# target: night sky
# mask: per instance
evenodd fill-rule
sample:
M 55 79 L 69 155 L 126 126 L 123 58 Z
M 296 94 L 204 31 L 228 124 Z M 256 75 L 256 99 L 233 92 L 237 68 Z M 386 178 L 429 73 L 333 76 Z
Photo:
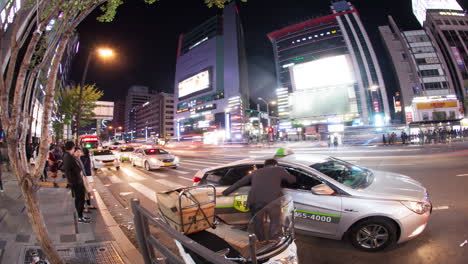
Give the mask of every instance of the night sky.
M 173 92 L 175 71 L 176 55 L 179 34 L 186 32 L 211 17 L 223 11 L 214 7 L 210 9 L 205 5 L 203 0 L 162 0 L 152 5 L 145 4 L 142 0 L 127 0 L 125 4 L 119 8 L 116 19 L 110 23 L 102 23 L 95 20 L 101 11 L 97 10 L 81 23 L 77 30 L 80 36 L 80 50 L 74 60 L 71 79 L 76 82 L 80 82 L 86 58 L 92 46 L 109 46 L 118 52 L 116 59 L 106 62 L 96 59 L 91 62 L 86 83 L 94 83 L 105 92 L 103 100 L 114 101 L 123 100 L 127 90 L 132 85 L 145 85 L 156 91 Z M 252 98 L 258 97 L 273 98 L 275 85 L 274 64 L 272 46 L 266 34 L 284 27 L 315 17 L 330 14 L 330 0 L 248 0 L 247 4 L 242 2 L 239 7 L 246 38 L 247 57 L 249 65 L 249 84 Z M 389 97 L 393 94 L 395 85 L 378 32 L 377 26 L 387 24 L 387 15 L 392 15 L 403 30 L 421 29 L 412 13 L 410 0 L 377 1 L 373 0 L 355 0 L 351 2 L 356 6 L 376 50 L 386 83 L 390 90 Z

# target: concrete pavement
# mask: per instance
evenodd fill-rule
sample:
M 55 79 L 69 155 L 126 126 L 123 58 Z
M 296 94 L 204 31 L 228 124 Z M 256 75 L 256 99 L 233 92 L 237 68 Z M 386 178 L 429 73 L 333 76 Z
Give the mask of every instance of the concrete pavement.
M 108 211 L 107 207 L 98 193 L 96 196 L 95 204 L 100 208 L 92 211 L 89 215 L 92 219 L 90 224 L 77 223 L 77 218 L 73 200 L 69 189 L 63 188 L 53 188 L 42 185 L 38 192 L 39 205 L 52 241 L 64 259 L 69 263 L 143 263 L 141 256 L 136 248 L 130 242 Z M 37 253 L 43 256 L 28 220 L 22 196 L 13 175 L 6 172 L 3 176 L 5 192 L 0 193 L 0 263 L 31 263 L 33 254 Z

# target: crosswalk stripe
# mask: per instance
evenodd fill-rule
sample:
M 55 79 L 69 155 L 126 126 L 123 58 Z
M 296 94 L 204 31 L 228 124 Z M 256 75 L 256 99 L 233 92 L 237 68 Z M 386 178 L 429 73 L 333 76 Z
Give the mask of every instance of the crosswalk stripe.
M 140 183 L 129 183 L 130 186 L 149 199 L 154 202 L 156 202 L 156 195 L 155 191 L 145 186 Z
M 183 160 L 182 162 L 195 164 L 199 165 L 198 164 L 216 165 L 219 165 L 224 163 L 222 162 L 218 163 L 210 162 L 195 160 Z
M 172 171 L 179 174 L 188 174 L 191 172 L 186 171 L 178 170 L 180 169 L 176 169 Z
M 149 171 L 146 173 L 148 173 L 161 177 L 166 177 L 169 175 L 161 173 L 153 171 Z
M 192 182 L 193 180 L 192 179 L 181 176 L 178 176 L 178 178 Z
M 170 188 L 170 189 L 174 189 L 184 187 L 183 185 L 175 183 L 172 182 L 164 179 L 159 179 L 154 181 L 160 184 L 164 185 Z
M 114 184 L 119 183 L 123 183 L 123 182 L 119 177 L 112 175 L 114 176 L 108 176 L 109 180 Z
M 137 174 L 136 172 L 130 169 L 126 168 L 121 168 L 122 172 L 126 173 L 124 174 L 126 175 L 134 180 L 139 181 L 145 180 L 146 178 Z

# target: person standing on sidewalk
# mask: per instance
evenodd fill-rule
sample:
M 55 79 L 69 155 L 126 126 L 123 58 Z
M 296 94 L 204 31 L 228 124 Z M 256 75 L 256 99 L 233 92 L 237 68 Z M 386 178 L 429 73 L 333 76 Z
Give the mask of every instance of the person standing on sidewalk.
M 87 181 L 90 188 L 88 195 L 90 199 L 88 200 L 87 201 L 87 209 L 98 209 L 93 205 L 91 203 L 91 199 L 93 196 L 93 189 L 94 189 L 93 185 L 94 181 L 91 170 L 91 161 L 89 149 L 84 148 L 83 150 L 83 154 L 80 158 L 82 163 L 84 167 L 85 178 Z
M 76 147 L 78 148 L 75 148 L 74 156 L 76 160 L 82 171 L 81 170 L 81 175 L 85 189 L 85 205 L 87 204 L 89 207 L 91 204 L 90 200 L 91 194 L 90 196 L 91 190 L 92 190 L 88 181 L 86 175 L 85 167 L 81 159 L 83 153 L 81 149 L 81 148 Z M 85 206 L 84 211 L 85 213 L 89 213 L 88 207 L 87 209 Z
M 52 144 L 49 149 L 48 157 L 47 162 L 48 160 L 49 169 L 51 176 L 53 180 L 53 186 L 56 188 L 58 188 L 57 182 L 58 165 L 58 161 L 53 153 L 54 147 Z M 46 176 L 45 178 L 47 178 Z
M 78 216 L 78 223 L 90 223 L 90 218 L 83 216 L 84 207 L 85 201 L 85 192 L 86 192 L 83 180 L 81 174 L 82 170 L 79 165 L 74 156 L 75 145 L 71 140 L 65 144 L 65 152 L 63 158 L 63 164 L 64 172 L 68 181 L 68 183 L 71 187 L 72 192 L 75 200 L 75 206 Z

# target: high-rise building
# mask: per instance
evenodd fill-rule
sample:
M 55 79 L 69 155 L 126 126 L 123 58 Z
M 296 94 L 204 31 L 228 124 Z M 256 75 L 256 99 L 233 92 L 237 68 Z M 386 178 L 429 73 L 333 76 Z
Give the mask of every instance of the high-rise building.
M 424 27 L 425 30 L 437 48 L 441 53 L 448 67 L 448 72 L 453 84 L 455 92 L 459 100 L 464 102 L 468 91 L 468 16 L 466 12 L 462 11 L 432 10 L 428 10 Z
M 176 110 L 175 119 L 176 136 L 180 141 L 187 138 L 194 139 L 209 139 L 239 141 L 243 140 L 244 130 L 244 111 L 249 105 L 248 95 L 247 68 L 242 26 L 235 1 L 226 6 L 223 15 L 211 18 L 187 33 L 180 35 L 177 58 L 174 97 Z
M 333 14 L 303 22 L 268 34 L 272 43 L 276 65 L 278 92 L 278 110 L 280 118 L 280 129 L 290 130 L 293 123 L 295 127 L 302 124 L 301 132 L 305 129 L 323 132 L 334 130 L 339 126 L 346 126 L 364 124 L 373 124 L 380 125 L 390 120 L 389 106 L 385 86 L 377 59 L 374 50 L 356 9 L 350 2 L 344 1 L 333 2 L 330 10 Z
M 172 94 L 164 93 L 160 93 L 154 95 L 150 100 L 135 109 L 136 121 L 136 131 L 135 136 L 141 138 L 172 138 L 174 135 L 174 97 Z
M 412 5 L 413 13 L 421 25 L 421 27 L 424 23 L 426 19 L 426 14 L 428 10 L 432 9 L 445 10 L 449 10 L 462 11 L 463 9 L 456 0 L 412 0 Z
M 112 126 L 117 127 L 124 127 L 125 121 L 125 108 L 126 102 L 122 101 L 116 101 L 114 104 L 114 112 L 113 116 Z
M 136 108 L 149 101 L 153 97 L 153 93 L 146 86 L 142 86 L 134 85 L 129 88 L 126 98 L 125 103 L 125 123 L 124 128 L 127 133 L 131 133 L 136 129 L 135 125 L 135 121 L 133 117 L 132 111 Z
M 379 27 L 380 33 L 392 63 L 399 87 L 401 93 L 398 101 L 402 102 L 401 109 L 405 122 L 409 123 L 423 121 L 433 121 L 442 118 L 445 120 L 453 120 L 461 116 L 460 109 L 460 104 L 456 99 L 455 93 L 452 82 L 447 74 L 448 70 L 442 55 L 436 48 L 424 30 L 401 31 L 391 16 L 389 16 L 389 25 Z

